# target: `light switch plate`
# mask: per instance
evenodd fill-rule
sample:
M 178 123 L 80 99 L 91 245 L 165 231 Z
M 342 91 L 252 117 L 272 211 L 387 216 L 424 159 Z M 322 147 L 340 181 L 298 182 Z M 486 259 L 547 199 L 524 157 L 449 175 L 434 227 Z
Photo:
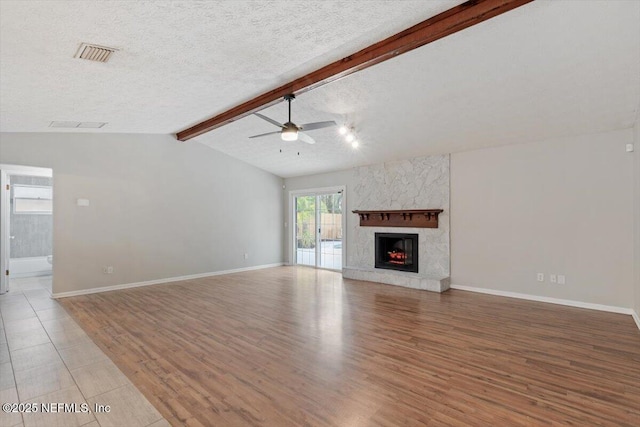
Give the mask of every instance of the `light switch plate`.
M 84 199 L 80 198 L 82 199 L 77 199 L 77 206 L 85 207 L 90 205 L 90 203 L 89 199 Z

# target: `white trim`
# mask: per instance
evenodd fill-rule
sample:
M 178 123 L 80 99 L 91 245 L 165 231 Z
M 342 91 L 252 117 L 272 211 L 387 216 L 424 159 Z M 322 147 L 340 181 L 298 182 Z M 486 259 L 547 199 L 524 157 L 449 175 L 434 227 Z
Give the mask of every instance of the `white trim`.
M 208 277 L 235 273 L 268 268 L 278 267 L 283 265 L 283 263 L 275 263 L 269 264 L 248 267 L 197 274 L 146 281 L 102 287 L 86 289 L 75 291 L 56 293 L 51 294 L 53 298 L 62 298 L 90 294 L 97 293 L 147 286 L 151 285 L 171 283 L 181 281 Z
M 493 295 L 521 299 L 542 302 L 594 310 L 624 314 L 634 315 L 634 309 L 621 307 L 604 305 L 571 300 L 560 299 L 556 298 L 532 295 L 484 288 L 479 288 L 452 284 L 449 288 L 465 291 L 474 292 Z
M 10 227 L 9 221 L 10 213 L 10 205 L 8 192 L 4 190 L 5 186 L 10 183 L 10 175 L 17 175 L 39 176 L 53 178 L 53 170 L 50 168 L 34 167 L 9 164 L 0 164 L 0 198 L 0 202 L 2 213 L 0 217 L 0 271 L 2 274 L 0 278 L 0 294 L 5 294 L 8 290 L 8 276 L 4 274 L 9 265 L 10 251 L 10 241 L 9 243 Z
M 339 186 L 294 190 L 290 190 L 288 199 L 289 207 L 288 229 L 285 233 L 288 235 L 289 255 L 286 265 L 297 265 L 296 260 L 297 249 L 296 247 L 295 228 L 296 210 L 295 197 L 301 195 L 316 196 L 326 194 L 330 194 L 342 192 L 343 211 L 342 218 L 342 266 L 344 267 L 346 263 L 347 245 L 347 217 L 346 213 L 347 205 L 347 192 L 346 185 L 337 185 Z M 316 258 L 316 266 L 309 266 L 311 267 L 320 268 Z M 340 269 L 327 269 L 333 271 L 340 271 Z M 317 217 L 315 223 L 319 223 Z
M 640 317 L 636 311 L 632 310 L 632 316 L 635 322 L 639 330 L 640 328 Z
M 9 175 L 4 169 L 0 169 L 0 295 L 9 292 L 9 277 L 5 272 L 9 270 L 10 258 L 10 224 L 9 220 L 10 216 L 10 193 L 6 188 L 9 183 Z
M 9 164 L 0 164 L 0 170 L 9 173 L 7 174 L 20 175 L 36 176 L 47 177 L 52 177 L 53 173 L 52 169 L 48 168 L 35 167 L 15 165 Z
M 315 195 L 328 194 L 332 194 L 345 189 L 344 184 L 339 186 L 334 186 L 318 188 L 291 190 L 289 192 L 290 195 Z

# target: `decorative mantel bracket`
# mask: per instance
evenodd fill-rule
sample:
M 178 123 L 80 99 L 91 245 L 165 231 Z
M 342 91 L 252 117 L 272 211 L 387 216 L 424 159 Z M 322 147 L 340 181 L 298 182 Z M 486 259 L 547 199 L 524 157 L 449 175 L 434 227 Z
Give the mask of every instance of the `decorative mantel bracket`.
M 443 209 L 421 209 L 417 210 L 355 210 L 351 212 L 358 214 L 360 219 L 360 226 L 393 227 L 437 228 L 438 228 L 438 215 L 443 212 Z

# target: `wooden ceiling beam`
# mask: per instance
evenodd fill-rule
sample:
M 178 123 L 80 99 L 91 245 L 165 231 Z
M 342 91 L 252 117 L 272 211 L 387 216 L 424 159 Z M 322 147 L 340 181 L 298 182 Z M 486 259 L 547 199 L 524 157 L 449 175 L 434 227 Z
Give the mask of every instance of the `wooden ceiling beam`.
M 263 94 L 177 133 L 177 140 L 185 141 L 247 116 L 277 103 L 287 94 L 300 94 L 331 82 L 447 36 L 529 3 L 534 0 L 470 0 L 385 39 L 355 53 Z

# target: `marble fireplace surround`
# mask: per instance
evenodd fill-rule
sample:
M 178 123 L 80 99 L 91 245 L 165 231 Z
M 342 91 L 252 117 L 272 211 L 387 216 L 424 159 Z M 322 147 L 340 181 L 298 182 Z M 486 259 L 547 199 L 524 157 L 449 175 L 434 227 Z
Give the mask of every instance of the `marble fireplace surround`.
M 350 202 L 350 210 L 361 210 L 442 209 L 437 229 L 421 228 L 369 227 L 361 227 L 358 220 L 348 221 L 352 237 L 347 248 L 347 262 L 343 270 L 343 278 L 370 281 L 438 292 L 449 290 L 450 279 L 449 198 L 449 155 L 417 157 L 412 159 L 356 168 L 354 172 L 354 183 Z M 375 242 L 374 237 L 376 232 L 389 233 L 418 233 L 419 255 L 418 273 L 379 269 L 375 269 Z

